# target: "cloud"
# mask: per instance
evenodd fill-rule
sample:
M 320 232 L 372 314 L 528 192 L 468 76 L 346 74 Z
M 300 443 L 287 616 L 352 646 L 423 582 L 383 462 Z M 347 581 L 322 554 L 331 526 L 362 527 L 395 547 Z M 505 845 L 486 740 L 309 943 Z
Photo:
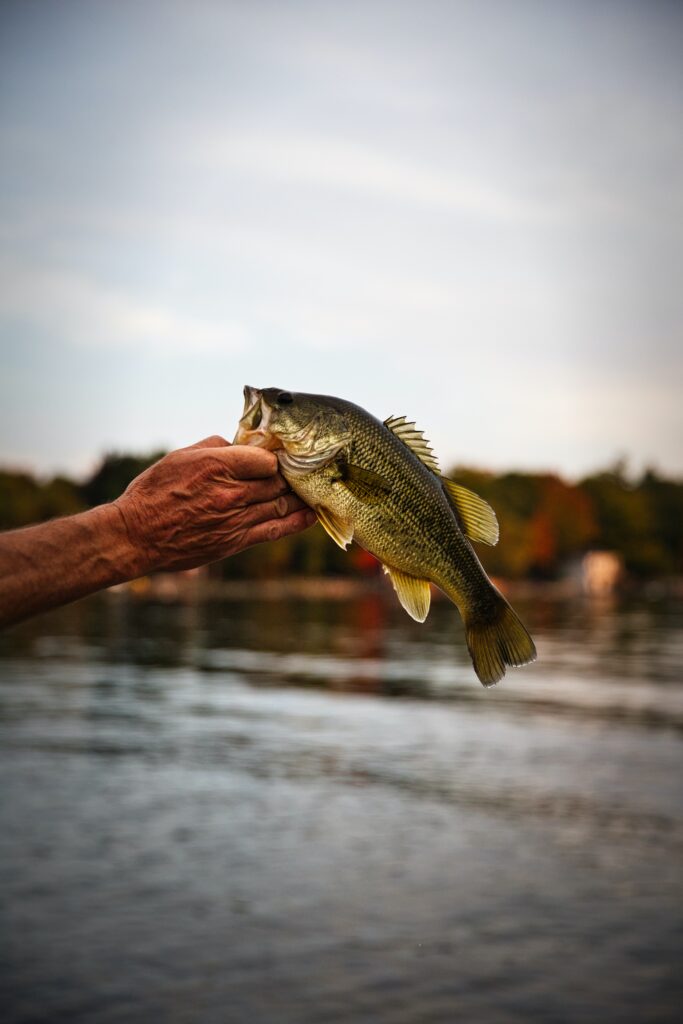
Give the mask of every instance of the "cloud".
M 214 171 L 226 170 L 330 189 L 345 189 L 399 202 L 433 206 L 474 216 L 506 221 L 524 221 L 553 217 L 553 206 L 519 195 L 492 184 L 488 185 L 452 170 L 441 170 L 400 158 L 390 153 L 341 138 L 314 136 L 245 135 L 226 138 L 224 130 L 213 127 L 196 134 L 187 150 L 189 160 Z
M 5 409 L 25 390 L 65 379 L 75 411 L 90 402 L 99 363 L 108 367 L 103 389 L 87 411 L 94 429 L 102 429 L 107 387 L 153 394 L 163 364 L 168 391 L 184 395 L 173 421 L 182 433 L 224 403 L 212 353 L 230 353 L 228 378 L 277 380 L 304 390 L 334 390 L 380 410 L 408 413 L 440 437 L 445 457 L 456 424 L 463 438 L 459 453 L 499 465 L 513 458 L 576 467 L 628 450 L 679 465 L 676 400 L 670 389 L 680 350 L 680 132 L 681 72 L 670 18 L 562 9 L 539 16 L 536 3 L 476 9 L 469 5 L 361 5 L 349 10 L 305 3 L 295 11 L 269 2 L 258 6 L 203 3 L 200 16 L 181 5 L 153 4 L 133 28 L 116 6 L 93 17 L 26 22 L 24 35 L 5 47 L 0 125 L 7 155 L 0 173 L 0 246 L 8 262 L 0 268 L 1 345 L 13 358 L 4 369 Z M 169 414 L 145 407 L 151 426 L 135 423 L 141 435 Z M 86 388 L 71 369 L 78 362 L 92 367 Z M 135 352 L 142 357 L 136 378 L 128 371 Z
M 5 264 L 2 268 L 2 288 L 0 292 L 0 315 L 31 324 L 73 344 L 116 349 L 138 347 L 165 352 L 195 350 L 200 353 L 238 351 L 245 347 L 247 333 L 240 324 L 220 322 L 199 318 L 163 303 L 142 301 L 131 293 L 106 286 L 81 274 L 48 268 L 27 267 L 15 264 Z

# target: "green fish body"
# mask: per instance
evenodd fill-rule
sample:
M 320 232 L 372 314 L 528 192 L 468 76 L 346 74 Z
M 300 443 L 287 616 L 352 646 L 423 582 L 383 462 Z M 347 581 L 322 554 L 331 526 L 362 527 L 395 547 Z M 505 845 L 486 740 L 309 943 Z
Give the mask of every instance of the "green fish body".
M 536 657 L 533 641 L 514 611 L 489 580 L 471 544 L 471 539 L 496 544 L 499 532 L 494 512 L 480 497 L 441 476 L 436 461 L 421 433 L 402 417 L 380 421 L 358 406 L 339 398 L 288 392 L 275 388 L 260 390 L 246 387 L 245 410 L 234 443 L 258 444 L 275 450 L 283 476 L 298 495 L 315 510 L 326 531 L 344 549 L 353 539 L 381 561 L 403 606 L 414 619 L 424 622 L 430 607 L 430 583 L 438 586 L 456 605 L 465 623 L 467 643 L 476 673 L 484 685 L 492 685 L 504 675 L 506 666 L 527 664 Z

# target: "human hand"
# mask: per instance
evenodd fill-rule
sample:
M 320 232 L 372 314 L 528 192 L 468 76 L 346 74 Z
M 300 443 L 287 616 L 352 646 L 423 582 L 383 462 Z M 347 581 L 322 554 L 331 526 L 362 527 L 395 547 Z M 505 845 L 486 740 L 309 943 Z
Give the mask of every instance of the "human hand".
M 140 559 L 140 571 L 189 569 L 234 554 L 256 543 L 273 540 L 302 530 L 316 522 L 316 516 L 290 489 L 278 470 L 277 458 L 272 452 L 256 447 L 230 444 L 220 436 L 212 436 L 191 446 L 170 453 L 134 479 L 121 497 L 112 503 L 122 518 L 130 542 Z

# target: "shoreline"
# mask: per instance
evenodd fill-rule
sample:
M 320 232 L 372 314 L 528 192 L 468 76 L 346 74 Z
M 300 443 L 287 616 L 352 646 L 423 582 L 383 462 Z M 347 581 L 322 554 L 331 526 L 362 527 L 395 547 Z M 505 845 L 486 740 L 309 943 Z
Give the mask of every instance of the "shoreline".
M 202 571 L 192 570 L 188 572 L 159 573 L 110 588 L 107 592 L 113 596 L 128 595 L 138 598 L 166 601 L 223 600 L 279 600 L 288 599 L 341 601 L 394 594 L 390 581 L 383 576 L 365 577 L 293 576 L 257 579 L 213 580 Z M 636 596 L 646 600 L 683 599 L 683 577 L 667 578 L 623 585 L 603 593 L 590 593 L 574 578 L 555 580 L 507 580 L 494 577 L 492 581 L 504 596 L 512 600 L 533 600 L 562 601 L 582 599 L 593 600 L 608 600 Z M 449 600 L 437 587 L 432 586 L 432 600 L 436 602 Z

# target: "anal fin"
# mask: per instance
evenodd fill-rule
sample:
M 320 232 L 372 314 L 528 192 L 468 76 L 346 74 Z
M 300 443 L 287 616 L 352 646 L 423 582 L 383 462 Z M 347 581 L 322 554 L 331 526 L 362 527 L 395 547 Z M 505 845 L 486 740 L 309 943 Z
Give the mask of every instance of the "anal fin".
M 416 621 L 421 622 L 425 621 L 430 609 L 431 594 L 429 581 L 406 574 L 395 568 L 384 565 L 384 570 L 390 577 L 394 588 L 401 604 L 408 614 Z
M 340 517 L 330 510 L 320 506 L 315 509 L 319 521 L 328 534 L 342 549 L 346 549 L 353 539 L 353 530 L 352 526 Z

